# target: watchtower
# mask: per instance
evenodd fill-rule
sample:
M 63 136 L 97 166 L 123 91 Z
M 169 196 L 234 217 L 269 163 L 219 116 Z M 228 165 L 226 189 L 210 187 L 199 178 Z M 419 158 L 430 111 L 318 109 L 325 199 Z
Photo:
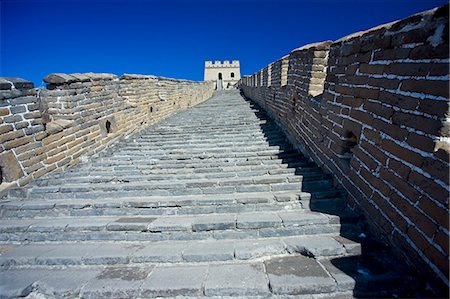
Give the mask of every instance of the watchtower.
M 215 61 L 214 63 L 211 61 L 205 61 L 204 76 L 204 81 L 216 81 L 215 89 L 219 90 L 226 89 L 230 89 L 235 88 L 235 84 L 238 82 L 241 77 L 240 72 L 240 64 L 238 60 L 231 61 L 226 60 L 222 63 L 221 61 Z

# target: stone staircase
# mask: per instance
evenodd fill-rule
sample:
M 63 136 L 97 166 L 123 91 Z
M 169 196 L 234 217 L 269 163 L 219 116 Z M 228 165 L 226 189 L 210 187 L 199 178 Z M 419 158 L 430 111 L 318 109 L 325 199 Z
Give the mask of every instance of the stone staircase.
M 384 247 L 372 241 L 358 216 L 345 209 L 343 191 L 333 187 L 331 178 L 291 146 L 279 129 L 258 107 L 242 98 L 237 91 L 222 91 L 206 102 L 169 118 L 122 140 L 96 157 L 63 173 L 52 174 L 35 181 L 25 188 L 12 190 L 0 206 L 0 298 L 9 298 L 40 295 L 46 298 L 94 298 L 203 297 L 219 297 L 346 298 L 356 296 L 407 296 L 413 294 L 410 275 L 405 273 Z

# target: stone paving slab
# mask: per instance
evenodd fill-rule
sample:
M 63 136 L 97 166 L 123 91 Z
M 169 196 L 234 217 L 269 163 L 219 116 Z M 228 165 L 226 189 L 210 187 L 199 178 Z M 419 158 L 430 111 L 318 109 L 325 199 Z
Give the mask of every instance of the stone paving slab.
M 143 284 L 141 288 L 141 296 L 145 297 L 168 296 L 166 297 L 181 296 L 191 296 L 198 297 L 203 295 L 203 284 L 208 272 L 208 266 L 185 266 L 163 267 L 156 267 Z
M 234 241 L 210 242 L 199 241 L 197 242 L 190 242 L 189 246 L 183 250 L 183 258 L 185 261 L 192 262 L 217 261 L 221 261 L 232 260 L 234 257 Z
M 295 253 L 295 252 L 300 253 L 307 256 L 313 257 L 330 256 L 334 256 L 343 255 L 345 252 L 345 248 L 338 242 L 334 238 L 326 236 L 322 236 L 306 237 L 298 236 L 300 237 L 294 237 L 283 239 L 287 247 L 288 252 Z
M 97 269 L 52 269 L 48 271 L 48 275 L 40 277 L 33 285 L 36 290 L 36 288 L 50 298 L 53 296 L 57 298 L 73 298 L 77 296 L 83 287 L 85 285 L 96 277 L 101 271 Z
M 232 229 L 236 227 L 236 222 L 235 215 L 221 214 L 223 215 L 208 215 L 196 217 L 192 225 L 192 231 L 198 231 L 219 230 Z
M 82 289 L 80 293 L 80 298 L 135 298 L 139 296 L 141 286 L 154 267 L 138 268 L 140 267 L 113 266 L 105 268 L 93 279 L 88 282 Z
M 32 284 L 39 279 L 44 277 L 48 275 L 48 271 L 28 269 L 27 271 L 21 270 L 12 270 L 5 272 L 0 272 L 0 299 L 7 298 L 22 297 L 27 296 L 32 289 Z
M 214 265 L 210 266 L 208 276 L 205 282 L 205 295 L 210 296 L 254 296 L 258 295 L 262 296 L 270 294 L 270 293 L 263 265 L 259 262 L 254 264 L 241 264 L 219 265 Z
M 314 250 L 315 256 L 320 257 L 332 255 L 336 256 L 346 254 L 344 246 L 330 237 L 312 236 L 272 238 L 262 238 L 235 240 L 166 241 L 116 242 L 65 243 L 59 244 L 0 245 L 0 249 L 3 252 L 0 257 L 0 265 L 3 267 L 28 264 L 47 265 L 95 265 L 119 263 L 123 264 L 132 263 L 166 263 L 211 261 L 244 260 L 281 254 L 292 253 L 307 253 Z
M 303 294 L 329 293 L 336 290 L 336 283 L 332 277 L 326 272 L 316 260 L 302 256 L 292 256 L 288 257 L 274 258 L 264 262 L 269 279 L 271 289 L 274 294 L 282 295 L 286 294 L 290 295 Z
M 168 242 L 157 242 L 152 244 L 142 245 L 146 247 L 139 249 L 132 255 L 131 260 L 133 263 L 152 262 L 180 262 L 183 260 L 182 255 L 183 250 L 188 247 L 190 243 L 186 241 L 172 241 Z
M 275 255 L 285 253 L 285 246 L 281 239 L 259 239 L 255 240 L 244 240 L 235 242 L 235 257 L 238 259 L 245 259 L 243 260 L 257 258 L 262 256 L 266 256 L 269 254 L 273 254 Z

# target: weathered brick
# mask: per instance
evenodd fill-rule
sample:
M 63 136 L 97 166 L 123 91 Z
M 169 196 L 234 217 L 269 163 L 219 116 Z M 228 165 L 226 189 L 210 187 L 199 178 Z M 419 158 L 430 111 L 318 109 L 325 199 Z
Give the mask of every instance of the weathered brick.
M 359 66 L 359 70 L 361 73 L 368 74 L 383 74 L 387 68 L 387 66 L 386 65 L 378 64 L 362 64 Z M 391 72 L 387 71 L 385 72 L 389 73 Z
M 386 69 L 386 73 L 389 74 L 397 75 L 402 76 L 421 76 L 423 77 L 427 75 L 430 69 L 431 65 L 428 63 L 391 63 Z
M 385 196 L 389 196 L 392 191 L 390 186 L 385 182 L 381 179 L 375 176 L 371 173 L 367 171 L 362 173 L 363 177 L 370 183 L 377 192 L 379 192 Z
M 393 124 L 400 126 L 404 126 L 416 129 L 426 133 L 431 134 L 435 136 L 439 136 L 439 131 L 443 125 L 440 120 L 433 119 L 423 116 L 412 114 L 400 112 L 395 112 L 393 116 L 392 115 L 392 120 Z
M 60 161 L 66 157 L 66 153 L 65 152 L 63 153 L 58 155 L 52 156 L 45 160 L 44 163 L 44 164 L 48 165 L 53 164 L 59 161 Z
M 431 246 L 429 246 L 425 251 L 425 255 L 430 258 L 430 259 L 443 273 L 446 277 L 449 277 L 448 256 L 445 255 L 438 251 L 435 247 Z
M 440 230 L 438 230 L 435 234 L 433 241 L 438 245 L 439 245 L 444 252 L 445 253 L 448 255 L 449 255 L 449 235 Z
M 18 122 L 14 124 L 15 129 L 18 130 L 25 128 L 27 128 L 29 125 L 29 123 L 25 121 L 23 122 Z
M 5 108 L 0 108 L 0 116 L 5 116 L 10 114 L 9 108 L 7 107 L 3 107 Z
M 0 134 L 3 134 L 9 132 L 13 130 L 13 126 L 8 124 L 6 125 L 1 125 L 0 128 Z
M 25 134 L 23 130 L 18 130 L 20 131 L 16 131 L 5 133 L 0 135 L 0 143 L 4 143 L 4 142 L 18 138 L 25 136 Z
M 365 99 L 378 99 L 379 95 L 379 89 L 369 88 L 360 87 L 356 87 L 352 89 L 352 93 L 351 94 L 355 97 L 357 97 Z
M 43 168 L 45 166 L 41 163 L 43 162 L 38 162 L 38 163 L 30 165 L 31 166 L 25 167 L 25 170 L 27 174 L 31 174 L 36 171 Z
M 371 126 L 374 120 L 374 117 L 365 111 L 351 109 L 350 113 L 350 117 L 351 117 L 356 120 L 363 123 L 363 124 Z
M 370 112 L 374 114 L 382 117 L 386 119 L 390 119 L 394 112 L 394 110 L 392 108 L 384 106 L 379 103 L 371 101 L 366 101 L 364 104 L 363 108 Z
M 422 169 L 426 172 L 430 174 L 434 179 L 438 179 L 448 184 L 449 182 L 450 176 L 449 178 L 450 174 L 449 164 L 447 163 L 442 162 L 431 157 L 426 157 L 422 165 Z
M 415 185 L 433 198 L 439 202 L 444 205 L 448 205 L 449 197 L 449 192 L 440 185 L 436 183 L 433 179 L 430 179 L 415 171 L 411 171 L 410 175 L 408 177 L 409 182 Z
M 384 78 L 369 78 L 366 83 L 371 86 L 377 88 L 387 89 L 392 90 L 396 90 L 400 84 L 401 82 L 402 81 L 398 79 Z
M 418 111 L 429 114 L 435 116 L 439 118 L 444 118 L 450 109 L 449 105 L 450 103 L 449 101 L 444 101 L 428 99 L 423 99 L 425 100 L 420 100 L 419 103 L 417 110 Z
M 448 98 L 449 98 L 449 80 L 404 80 L 400 88 L 402 91 L 406 91 L 411 92 L 420 93 Z
M 401 95 L 385 91 L 380 91 L 379 98 L 380 101 L 387 104 L 403 109 L 410 110 L 414 110 L 418 107 L 419 99 L 411 97 Z
M 384 151 L 379 147 L 373 145 L 364 140 L 360 142 L 360 146 L 363 148 L 378 161 L 379 161 L 381 165 L 386 165 L 387 160 L 388 158 Z
M 406 178 L 407 178 L 410 172 L 411 172 L 411 168 L 404 163 L 399 161 L 395 159 L 390 159 L 389 162 L 389 168 L 392 170 L 401 177 Z
M 369 169 L 373 171 L 379 166 L 379 163 L 360 149 L 358 150 L 354 150 L 354 156 L 357 158 Z
M 400 193 L 410 201 L 414 203 L 418 202 L 420 198 L 420 194 L 409 182 L 402 178 L 395 175 L 393 170 L 382 168 L 380 172 L 380 175 L 383 180 L 387 182 L 394 187 L 394 192 Z M 393 194 L 392 192 L 389 197 L 393 200 L 398 196 Z M 411 205 L 403 200 L 405 199 L 399 199 L 404 205 Z
M 449 64 L 447 63 L 433 63 L 431 66 L 429 73 L 430 76 L 445 76 L 449 74 L 450 73 L 449 68 Z
M 41 113 L 38 111 L 34 112 L 24 114 L 24 118 L 26 119 L 30 119 L 39 118 L 41 117 Z
M 424 45 L 413 48 L 410 53 L 409 58 L 414 59 L 420 60 L 421 59 L 444 59 L 448 58 L 449 54 L 449 50 L 448 45 L 442 44 L 435 47 L 434 47 L 430 45 Z
M 12 123 L 19 122 L 23 120 L 23 117 L 20 115 L 12 115 L 10 116 L 4 117 L 4 121 L 7 123 Z
M 404 59 L 408 58 L 409 54 L 412 50 L 408 48 L 402 48 L 388 49 L 384 48 L 380 51 L 378 51 L 374 53 L 374 60 L 389 60 Z
M 15 139 L 11 141 L 4 143 L 4 148 L 7 149 L 12 149 L 28 143 L 32 141 L 34 137 L 30 136 L 26 136 L 28 137 L 23 137 Z
M 394 125 L 384 121 L 385 120 L 378 119 L 374 119 L 373 124 L 373 128 L 399 141 L 405 141 L 408 135 L 408 131 L 406 129 L 402 128 L 398 125 L 394 124 Z
M 373 200 L 377 203 L 379 208 L 386 214 L 391 222 L 401 231 L 406 231 L 409 225 L 408 224 L 404 218 L 395 210 L 390 201 L 388 202 L 383 198 L 377 194 L 373 195 Z M 392 224 L 388 225 L 389 230 L 386 232 L 390 233 L 392 230 Z
M 33 173 L 33 178 L 36 179 L 52 171 L 56 170 L 57 166 L 53 164 L 53 165 L 44 166 L 42 167 L 38 170 Z
M 47 145 L 58 140 L 59 140 L 65 136 L 65 132 L 61 132 L 53 135 L 50 135 L 42 140 L 43 144 L 46 145 Z
M 434 152 L 435 144 L 434 140 L 430 137 L 429 136 L 419 135 L 413 132 L 410 132 L 408 136 L 406 142 L 411 146 L 426 152 L 432 153 Z
M 382 148 L 386 151 L 397 157 L 418 167 L 420 167 L 424 161 L 424 157 L 419 154 L 404 147 L 390 140 L 386 139 L 385 138 L 382 142 Z
M 408 236 L 417 247 L 424 253 L 425 253 L 425 249 L 429 247 L 430 245 L 430 243 L 416 230 L 418 229 L 414 227 L 410 227 L 407 231 L 407 234 Z

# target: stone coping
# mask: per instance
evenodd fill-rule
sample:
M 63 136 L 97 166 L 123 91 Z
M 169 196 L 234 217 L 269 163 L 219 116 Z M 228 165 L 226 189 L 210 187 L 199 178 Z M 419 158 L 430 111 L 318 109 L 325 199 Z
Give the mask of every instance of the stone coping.
M 34 88 L 34 83 L 30 81 L 25 80 L 21 78 L 13 77 L 0 77 L 0 90 L 11 90 L 15 89 L 22 90 L 30 89 Z

